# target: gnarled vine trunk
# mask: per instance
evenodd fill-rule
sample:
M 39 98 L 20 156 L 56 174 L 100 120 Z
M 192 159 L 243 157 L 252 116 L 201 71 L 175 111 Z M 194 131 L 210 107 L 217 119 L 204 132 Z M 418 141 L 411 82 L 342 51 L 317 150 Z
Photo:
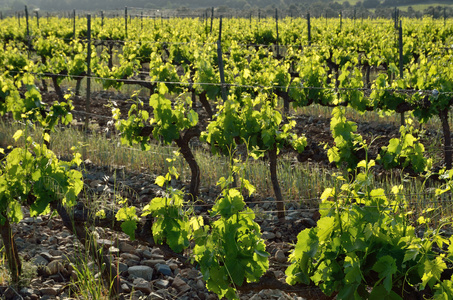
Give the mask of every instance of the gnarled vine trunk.
M 0 234 L 1 234 L 5 249 L 5 253 L 11 275 L 11 279 L 13 283 L 18 283 L 22 272 L 22 267 L 17 248 L 12 233 L 10 224 L 8 219 L 6 216 L 2 216 L 5 218 L 5 222 L 2 226 L 0 223 Z
M 283 198 L 279 184 L 277 174 L 277 149 L 275 148 L 268 151 L 269 156 L 270 170 L 271 180 L 274 192 L 276 198 L 277 214 L 278 219 L 283 220 L 284 220 L 285 216 L 285 207 L 284 203 Z

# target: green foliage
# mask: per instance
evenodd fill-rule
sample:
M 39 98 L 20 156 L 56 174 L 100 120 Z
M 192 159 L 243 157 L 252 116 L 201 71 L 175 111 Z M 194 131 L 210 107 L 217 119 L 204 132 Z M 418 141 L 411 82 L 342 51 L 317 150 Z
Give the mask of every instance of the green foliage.
M 28 136 L 25 148 L 14 148 L 6 157 L 1 165 L 0 186 L 0 211 L 5 212 L 8 218 L 14 222 L 19 222 L 22 218 L 21 205 L 25 205 L 30 206 L 30 214 L 33 216 L 49 212 L 49 203 L 53 201 L 62 201 L 64 205 L 71 206 L 75 204 L 77 196 L 83 188 L 82 174 L 78 171 L 70 168 L 73 165 L 77 165 L 81 163 L 80 154 L 76 154 L 73 160 L 69 162 L 60 161 L 53 152 L 48 149 L 44 144 L 37 144 Z M 13 136 L 16 140 L 22 138 L 23 132 L 19 131 Z M 3 223 L 4 219 L 0 221 Z
M 348 172 L 352 172 L 356 167 L 359 160 L 357 156 L 357 151 L 364 148 L 364 142 L 361 135 L 354 133 L 358 129 L 354 122 L 346 120 L 344 108 L 337 107 L 333 109 L 330 127 L 335 145 L 328 150 L 327 154 L 330 162 L 335 162 L 339 168 L 345 162 Z
M 411 124 L 411 120 L 409 118 L 408 123 L 410 125 L 401 126 L 400 131 L 401 135 L 399 139 L 395 138 L 391 139 L 388 146 L 382 147 L 381 153 L 377 157 L 376 161 L 380 163 L 386 169 L 398 167 L 404 168 L 411 167 L 414 172 L 418 173 L 428 171 L 432 164 L 432 160 L 424 157 L 424 146 L 414 134 L 418 133 Z
M 118 221 L 122 221 L 121 226 L 122 229 L 124 233 L 126 233 L 133 241 L 135 238 L 135 231 L 137 227 L 137 223 L 139 220 L 136 213 L 136 207 L 132 206 L 128 206 L 127 201 L 127 199 L 123 199 L 119 196 L 117 196 L 118 203 L 119 205 L 123 205 L 117 212 L 115 216 Z
M 191 100 L 184 96 L 178 97 L 174 103 L 165 97 L 169 90 L 164 83 L 158 84 L 158 93 L 153 94 L 150 98 L 149 104 L 153 109 L 153 116 L 150 117 L 149 113 L 145 110 L 141 109 L 145 104 L 139 100 L 137 104 L 132 105 L 128 113 L 128 119 L 120 119 L 121 114 L 119 109 L 112 110 L 114 120 L 116 120 L 115 126 L 122 134 L 121 143 L 131 145 L 139 143 L 143 150 L 149 150 L 149 137 L 141 135 L 142 129 L 146 126 L 153 126 L 153 136 L 157 139 L 162 138 L 165 143 L 170 143 L 180 137 L 180 133 L 186 129 L 194 127 L 198 124 L 198 114 L 190 108 L 191 104 Z
M 422 237 L 418 236 L 415 228 L 409 222 L 408 202 L 402 195 L 402 186 L 394 186 L 391 197 L 386 196 L 383 190 L 373 188 L 371 169 L 375 161 L 366 162 L 362 161 L 357 165 L 363 169 L 352 183 L 346 183 L 344 178 L 337 176 L 338 186 L 326 189 L 322 195 L 320 207 L 321 219 L 317 222 L 317 227 L 303 230 L 298 236 L 298 241 L 294 250 L 290 257 L 291 266 L 286 270 L 288 284 L 303 283 L 307 284 L 314 283 L 327 295 L 337 294 L 337 299 L 402 299 L 407 286 L 419 291 L 435 292 L 437 298 L 442 299 L 451 292 L 450 285 L 441 280 L 441 274 L 447 267 L 447 263 L 451 263 L 453 247 L 450 246 L 448 255 L 434 251 L 434 245 L 441 248 L 445 245 L 450 245 L 452 241 L 445 238 L 436 230 L 429 229 L 425 219 L 419 219 L 418 223 L 427 228 Z
M 300 152 L 306 147 L 306 140 L 304 136 L 299 136 L 291 131 L 295 125 L 295 121 L 291 120 L 287 123 L 283 123 L 282 115 L 275 107 L 276 99 L 267 99 L 266 94 L 261 94 L 253 98 L 247 94 L 243 94 L 241 99 L 235 99 L 235 95 L 230 95 L 227 101 L 220 108 L 220 110 L 215 119 L 209 123 L 206 132 L 202 133 L 202 138 L 211 144 L 213 152 L 220 151 L 228 156 L 230 147 L 237 145 L 246 141 L 248 149 L 254 154 L 258 156 L 263 155 L 263 151 L 267 151 L 275 148 L 279 150 L 286 146 L 290 146 Z
M 211 226 L 205 226 L 195 234 L 195 246 L 194 250 L 195 260 L 199 263 L 203 277 L 209 290 L 216 293 L 220 298 L 225 297 L 229 299 L 238 299 L 235 290 L 235 286 L 241 286 L 243 283 L 257 281 L 269 267 L 268 256 L 264 242 L 261 238 L 259 225 L 254 221 L 255 216 L 251 208 L 245 208 L 245 203 L 242 195 L 238 189 L 229 187 L 233 180 L 231 174 L 228 179 L 221 178 L 218 183 L 222 188 L 222 195 L 217 200 L 211 211 L 212 217 L 219 216 L 218 220 L 214 221 Z
M 172 177 L 177 179 L 179 175 L 173 166 L 165 176 L 161 176 L 157 177 L 155 182 L 160 186 L 165 186 L 166 190 L 166 197 L 157 197 L 151 200 L 152 201 L 143 208 L 142 216 L 146 216 L 150 214 L 154 217 L 152 228 L 153 236 L 156 243 L 161 244 L 165 242 L 176 252 L 181 252 L 189 246 L 189 242 L 193 231 L 197 229 L 204 224 L 202 217 L 195 217 L 189 218 L 191 210 L 187 210 L 184 206 L 185 203 L 183 191 L 173 188 L 170 184 Z M 175 160 L 170 158 L 169 163 Z

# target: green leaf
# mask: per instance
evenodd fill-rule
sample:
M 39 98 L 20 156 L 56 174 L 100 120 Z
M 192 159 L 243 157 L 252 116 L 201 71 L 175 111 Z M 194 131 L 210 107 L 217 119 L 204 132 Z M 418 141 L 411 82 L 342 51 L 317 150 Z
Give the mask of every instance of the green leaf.
M 392 276 L 397 272 L 396 262 L 394 258 L 388 255 L 379 258 L 377 262 L 373 265 L 372 270 L 378 272 L 379 276 L 380 279 L 384 279 L 383 284 L 383 285 L 387 292 L 390 292 L 393 286 Z
M 13 138 L 16 142 L 21 136 L 22 138 L 23 132 L 22 130 L 17 130 L 13 136 Z
M 158 186 L 163 187 L 167 181 L 165 177 L 161 176 L 158 176 L 155 181 L 155 182 Z
M 125 220 L 121 225 L 121 227 L 124 233 L 126 233 L 133 241 L 135 238 L 135 231 L 137 228 L 137 222 L 134 220 Z

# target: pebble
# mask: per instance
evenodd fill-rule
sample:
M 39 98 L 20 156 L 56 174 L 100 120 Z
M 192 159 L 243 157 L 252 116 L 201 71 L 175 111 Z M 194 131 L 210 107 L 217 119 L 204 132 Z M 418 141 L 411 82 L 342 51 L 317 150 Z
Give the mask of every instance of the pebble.
M 42 265 L 46 265 L 50 262 L 42 256 L 40 255 L 39 255 L 37 256 L 33 259 L 33 264 L 37 266 Z
M 152 260 L 142 260 L 141 263 L 143 265 L 150 266 L 148 267 L 153 267 L 158 264 L 166 264 L 166 261 L 161 259 L 157 260 L 150 259 Z
M 169 266 L 165 264 L 160 264 L 160 263 L 155 265 L 155 269 L 162 274 L 167 276 L 171 276 L 173 275 L 172 271 Z
M 178 276 L 179 277 L 175 277 L 173 281 L 172 286 L 174 288 L 180 293 L 184 293 L 191 289 L 191 287 L 182 279 Z
M 54 288 L 50 287 L 43 287 L 45 288 L 41 288 L 39 291 L 41 294 L 42 295 L 54 296 L 58 295 L 58 291 Z
M 120 242 L 118 248 L 119 248 L 121 252 L 134 253 L 135 251 L 135 247 L 125 242 Z
M 51 261 L 47 266 L 49 273 L 49 275 L 54 275 L 63 271 L 64 269 L 64 267 L 60 261 L 54 260 L 55 261 Z
M 261 236 L 264 240 L 270 240 L 275 238 L 277 236 L 272 232 L 264 231 Z
M 128 269 L 129 274 L 134 276 L 142 278 L 146 280 L 151 280 L 153 275 L 153 270 L 151 267 L 145 266 L 133 266 Z
M 282 263 L 288 262 L 287 261 L 287 259 L 283 251 L 279 249 L 280 250 L 277 250 L 274 256 L 274 258 L 275 258 L 277 262 Z
M 159 279 L 153 282 L 154 286 L 155 286 L 159 289 L 164 289 L 168 288 L 168 287 L 170 284 L 171 283 L 167 280 L 161 279 Z
M 138 278 L 133 281 L 133 287 L 137 290 L 142 292 L 148 294 L 152 292 L 151 284 L 146 280 L 142 278 Z
M 128 253 L 123 253 L 119 256 L 122 258 L 126 260 L 129 260 L 140 261 L 140 257 L 134 254 Z

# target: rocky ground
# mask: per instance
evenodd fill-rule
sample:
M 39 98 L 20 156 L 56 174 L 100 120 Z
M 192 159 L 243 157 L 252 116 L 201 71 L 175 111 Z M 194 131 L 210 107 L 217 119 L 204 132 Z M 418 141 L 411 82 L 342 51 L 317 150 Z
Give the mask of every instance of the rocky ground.
M 96 266 L 89 258 L 75 236 L 64 226 L 60 217 L 48 215 L 32 219 L 25 210 L 25 218 L 13 228 L 15 240 L 22 257 L 24 273 L 24 281 L 21 287 L 9 287 L 6 272 L 0 272 L 0 296 L 4 299 L 72 299 L 85 298 L 82 292 L 84 287 L 76 273 L 85 265 L 94 275 L 96 280 L 100 280 Z M 121 278 L 124 299 L 217 299 L 216 295 L 207 291 L 200 272 L 193 266 L 184 263 L 177 257 L 168 257 L 159 247 L 130 240 L 126 235 L 107 228 L 96 227 L 92 229 L 98 242 L 111 256 Z M 85 190 L 80 200 L 85 205 L 95 209 L 103 206 L 114 206 L 116 194 L 126 197 L 137 207 L 142 207 L 154 197 L 163 194 L 161 188 L 153 184 L 156 174 L 134 173 L 93 165 L 87 160 L 83 168 L 84 172 Z M 305 228 L 316 226 L 317 211 L 295 204 L 288 205 L 286 222 L 280 224 L 275 215 L 267 212 L 274 210 L 273 198 L 264 199 L 257 199 L 247 204 L 258 213 L 260 226 L 270 254 L 270 269 L 277 279 L 285 281 L 284 271 L 288 265 L 287 259 L 299 232 Z M 329 119 L 318 116 L 301 116 L 297 119 L 297 130 L 307 136 L 309 143 L 307 150 L 299 159 L 316 161 L 327 165 L 325 150 L 319 146 L 319 142 L 332 143 L 329 126 Z M 100 92 L 93 95 L 92 111 L 94 120 L 99 123 L 101 130 L 105 129 L 111 115 L 111 109 L 105 105 L 117 105 L 126 115 L 128 105 L 127 98 L 116 93 Z M 382 136 L 372 147 L 374 153 L 391 138 L 399 135 L 397 126 L 385 124 L 359 123 L 358 130 L 369 141 L 374 136 Z M 279 290 L 264 290 L 240 295 L 243 300 L 277 299 L 303 299 L 294 294 Z M 219 192 L 214 187 L 202 192 L 201 196 L 208 205 L 212 205 Z M 74 101 L 76 111 L 84 111 L 84 101 Z M 54 94 L 47 94 L 46 100 L 56 100 Z M 75 112 L 76 119 L 83 120 L 83 114 Z M 206 209 L 200 209 L 196 213 L 207 214 Z M 121 172 L 122 177 L 114 177 Z M 87 282 L 88 276 L 81 280 Z M 87 286 L 95 286 L 89 282 Z M 4 271 L 7 265 L 3 264 Z
M 79 281 L 87 281 L 89 277 L 85 276 L 81 278 L 76 275 L 86 266 L 92 273 L 95 278 L 99 278 L 98 270 L 72 232 L 63 226 L 63 223 L 59 216 L 46 215 L 41 217 L 31 218 L 26 210 L 24 219 L 14 227 L 14 237 L 23 260 L 24 278 L 23 286 L 18 288 L 10 286 L 5 278 L 0 289 L 0 295 L 5 299 L 73 299 L 86 298 L 80 290 L 87 287 Z M 121 285 L 124 299 L 217 299 L 216 295 L 207 291 L 200 272 L 193 266 L 183 263 L 176 257 L 168 258 L 162 250 L 137 241 L 132 241 L 124 234 L 105 228 L 93 228 L 98 244 L 108 251 L 121 277 Z M 133 204 L 140 207 L 149 202 L 151 198 L 161 193 L 161 189 L 152 183 L 149 175 L 136 173 L 127 174 L 113 180 L 114 172 L 108 173 L 105 168 L 93 166 L 86 161 L 85 170 L 85 195 L 83 202 L 91 201 L 91 205 L 96 205 L 96 199 L 104 199 L 104 205 L 110 205 L 118 192 L 118 186 L 122 186 L 120 194 L 125 197 L 135 193 Z M 271 269 L 277 278 L 284 281 L 288 254 L 292 247 L 290 243 L 296 241 L 297 234 L 304 228 L 314 226 L 316 217 L 312 210 L 304 210 L 293 205 L 288 211 L 287 222 L 281 225 L 273 215 L 259 221 L 263 237 L 267 242 L 267 249 L 271 256 L 270 261 Z M 303 299 L 280 290 L 263 290 L 257 293 L 240 294 L 240 298 L 245 300 L 276 299 Z M 272 210 L 274 204 L 266 201 L 265 210 Z M 255 203 L 251 203 L 257 210 L 264 209 Z

